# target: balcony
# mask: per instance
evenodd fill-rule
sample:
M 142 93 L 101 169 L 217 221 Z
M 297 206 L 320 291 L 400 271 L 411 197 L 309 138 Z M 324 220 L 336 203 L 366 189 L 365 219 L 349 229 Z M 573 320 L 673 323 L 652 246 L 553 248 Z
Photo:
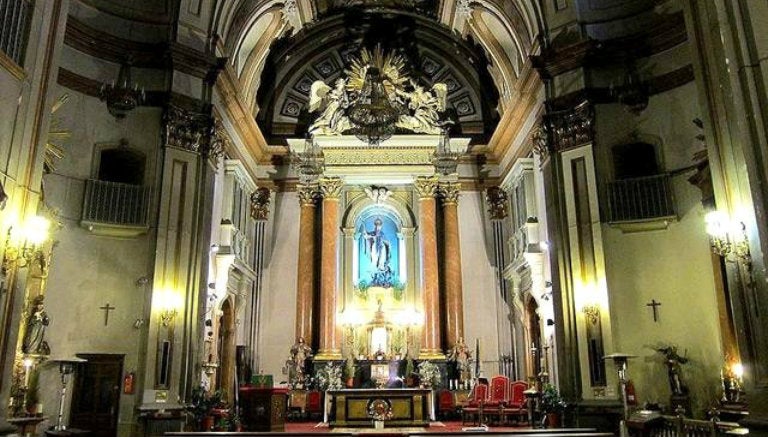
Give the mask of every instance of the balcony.
M 659 229 L 665 229 L 669 222 L 677 219 L 674 207 L 673 191 L 671 185 L 671 178 L 669 174 L 662 174 L 651 176 L 619 180 L 607 184 L 608 210 L 608 222 L 619 227 L 626 232 Z
M 134 237 L 146 233 L 148 229 L 148 210 L 150 198 L 150 189 L 146 186 L 135 185 L 90 179 L 89 179 L 86 182 L 81 222 L 82 226 L 95 234 L 119 237 Z

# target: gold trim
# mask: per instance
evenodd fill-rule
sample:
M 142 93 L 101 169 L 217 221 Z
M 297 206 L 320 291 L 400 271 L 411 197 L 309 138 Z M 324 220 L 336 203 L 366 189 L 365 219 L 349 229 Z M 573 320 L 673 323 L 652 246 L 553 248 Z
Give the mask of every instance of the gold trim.
M 9 57 L 4 53 L 0 51 L 0 67 L 4 68 L 7 71 L 15 78 L 19 81 L 23 81 L 26 77 L 27 74 L 25 70 Z

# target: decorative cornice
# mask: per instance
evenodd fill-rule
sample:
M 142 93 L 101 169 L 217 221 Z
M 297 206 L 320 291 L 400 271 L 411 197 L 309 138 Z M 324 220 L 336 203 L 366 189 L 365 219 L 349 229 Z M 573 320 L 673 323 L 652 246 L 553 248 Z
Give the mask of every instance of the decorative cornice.
M 531 57 L 534 66 L 542 77 L 548 79 L 577 68 L 613 63 L 618 59 L 633 59 L 647 57 L 662 52 L 687 41 L 686 27 L 683 12 L 678 12 L 660 17 L 657 22 L 641 33 L 622 38 L 600 41 L 589 39 L 574 40 L 570 36 L 567 44 L 557 45 L 557 37 L 553 42 L 553 46 L 540 55 Z
M 190 75 L 201 78 L 212 83 L 223 66 L 223 61 L 210 54 L 201 52 L 190 47 L 175 42 L 165 43 L 144 43 L 121 38 L 91 27 L 74 17 L 69 15 L 67 22 L 64 44 L 93 57 L 120 64 L 126 61 L 127 56 L 131 57 L 133 66 L 140 68 L 171 68 Z
M 594 141 L 594 114 L 593 107 L 589 101 L 585 101 L 570 110 L 564 111 L 552 112 L 545 114 L 540 124 L 534 132 L 533 142 L 535 151 L 542 158 L 541 162 L 545 161 L 546 157 L 553 152 L 561 152 Z
M 324 177 L 319 179 L 319 184 L 322 194 L 323 200 L 333 201 L 337 201 L 339 200 L 344 183 L 342 179 L 337 177 Z
M 438 176 L 421 176 L 417 177 L 414 183 L 415 188 L 420 200 L 433 199 L 437 191 L 438 185 Z
M 214 116 L 213 121 L 212 134 L 210 140 L 210 144 L 208 148 L 208 156 L 214 164 L 214 167 L 218 167 L 219 160 L 224 156 L 225 150 L 231 149 L 232 145 L 232 141 L 222 122 L 218 117 Z
M 269 188 L 264 187 L 260 187 L 250 195 L 250 214 L 252 218 L 258 221 L 264 221 L 268 219 L 270 210 L 271 192 Z
M 324 147 L 323 150 L 325 157 L 326 166 L 348 166 L 352 165 L 356 166 L 405 165 L 431 165 L 431 158 L 435 147 L 389 147 L 385 148 L 353 147 L 336 148 L 332 147 Z
M 487 188 L 485 195 L 486 201 L 488 204 L 488 210 L 491 220 L 502 220 L 508 216 L 508 196 L 506 191 L 497 186 Z

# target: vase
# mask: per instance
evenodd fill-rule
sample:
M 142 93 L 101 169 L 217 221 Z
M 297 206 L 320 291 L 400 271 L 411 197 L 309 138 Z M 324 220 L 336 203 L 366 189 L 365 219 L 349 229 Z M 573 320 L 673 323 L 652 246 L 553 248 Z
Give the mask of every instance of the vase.
M 384 428 L 384 421 L 380 420 L 375 420 L 374 423 L 374 429 L 381 430 L 385 429 Z
M 547 422 L 547 428 L 559 428 L 561 425 L 561 416 L 559 412 L 548 412 L 547 414 L 546 412 Z
M 211 430 L 214 426 L 215 418 L 213 415 L 208 415 L 204 417 L 203 417 L 201 421 L 201 427 L 200 431 L 206 432 Z
M 353 388 L 354 386 L 354 377 L 350 377 L 346 379 L 346 387 L 349 388 Z

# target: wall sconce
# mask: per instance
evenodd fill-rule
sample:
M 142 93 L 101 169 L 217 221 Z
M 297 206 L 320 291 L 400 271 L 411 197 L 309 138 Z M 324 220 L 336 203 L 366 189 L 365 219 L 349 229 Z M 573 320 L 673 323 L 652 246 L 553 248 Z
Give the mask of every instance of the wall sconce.
M 733 221 L 729 219 L 728 215 L 721 211 L 711 211 L 705 215 L 706 231 L 710 238 L 712 249 L 714 253 L 725 258 L 732 254 L 737 260 L 743 262 L 744 264 L 751 265 L 751 257 L 745 224 L 739 221 Z
M 143 103 L 145 99 L 145 94 L 144 90 L 139 88 L 137 84 L 132 84 L 130 69 L 133 61 L 130 58 L 121 64 L 116 82 L 109 85 L 102 84 L 99 95 L 100 100 L 106 102 L 109 113 L 119 120 L 125 117 L 127 113 Z
M 49 235 L 50 221 L 43 217 L 39 216 L 32 216 L 24 224 L 14 229 L 14 227 L 9 228 L 5 245 L 4 264 L 14 262 L 20 267 L 25 267 L 34 259 L 42 259 L 43 255 L 40 250 L 41 246 L 47 240 Z
M 168 327 L 172 325 L 173 321 L 179 312 L 178 310 L 182 305 L 181 298 L 178 293 L 168 290 L 167 290 L 157 292 L 155 299 L 155 303 L 161 326 Z
M 588 322 L 593 324 L 597 324 L 600 319 L 600 307 L 596 304 L 589 304 L 582 307 L 582 312 L 585 316 Z

